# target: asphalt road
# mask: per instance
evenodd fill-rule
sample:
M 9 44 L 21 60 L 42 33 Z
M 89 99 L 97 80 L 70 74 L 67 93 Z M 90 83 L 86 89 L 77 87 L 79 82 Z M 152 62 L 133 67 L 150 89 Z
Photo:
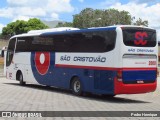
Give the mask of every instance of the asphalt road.
M 80 97 L 75 96 L 69 91 L 59 89 L 55 88 L 50 88 L 43 86 L 28 84 L 25 86 L 20 86 L 18 81 L 8 80 L 2 77 L 0 77 L 0 111 L 54 111 L 160 111 L 160 78 L 158 78 L 158 83 L 157 90 L 154 92 L 142 94 L 122 95 L 118 95 L 113 98 L 106 97 L 102 97 L 97 95 L 88 95 Z M 152 119 L 159 120 L 160 118 L 154 117 L 156 118 L 146 117 L 132 117 L 128 118 L 124 117 L 100 117 L 96 118 L 92 117 L 64 117 L 66 118 L 59 117 L 51 118 L 53 117 L 47 118 L 22 118 L 24 119 L 37 119 L 48 120 L 63 119 L 61 120 L 68 119 L 66 120 L 75 119 L 85 120 L 92 119 L 99 120 L 103 119 L 108 120 L 108 119 L 115 120 L 122 120 L 120 119 L 126 120 L 131 119 L 136 120 L 134 119 L 141 120 Z M 1 116 L 0 120 L 16 119 L 14 120 L 21 119 L 21 118 L 2 118 Z

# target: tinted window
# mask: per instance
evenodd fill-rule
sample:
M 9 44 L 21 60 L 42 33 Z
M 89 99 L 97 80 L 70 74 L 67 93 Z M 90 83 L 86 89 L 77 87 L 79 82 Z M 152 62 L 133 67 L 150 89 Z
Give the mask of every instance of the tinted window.
M 54 42 L 52 38 L 40 37 L 33 37 L 31 44 L 31 48 L 29 48 L 33 51 L 54 51 L 55 50 L 54 47 Z
M 9 41 L 8 50 L 13 51 L 14 51 L 16 39 L 14 39 L 16 38 L 12 39 Z
M 152 47 L 156 46 L 156 32 L 155 30 L 140 28 L 123 28 L 123 40 L 125 45 L 128 46 L 144 47 Z
M 54 42 L 54 47 L 55 51 L 64 52 L 105 52 L 113 50 L 115 46 L 116 35 L 116 31 L 97 31 L 93 32 L 88 32 L 76 33 L 60 35 L 54 35 L 49 37 L 52 38 Z
M 32 37 L 22 37 L 24 38 L 20 37 L 22 38 L 17 38 L 17 41 L 16 52 L 22 51 L 20 52 L 29 51 L 30 51 L 31 46 L 30 48 L 31 45 Z
M 53 51 L 54 49 L 53 44 L 53 40 L 49 38 L 39 37 L 19 37 L 21 38 L 17 38 L 17 41 L 16 52 L 22 52 L 37 51 Z
M 21 51 L 47 51 L 66 52 L 105 52 L 113 50 L 115 45 L 116 35 L 116 31 L 97 31 L 95 32 L 87 32 L 77 33 L 63 34 L 46 36 L 36 37 L 26 37 L 16 38 L 18 39 L 17 42 L 16 52 Z
M 6 61 L 6 66 L 9 66 L 11 64 L 13 57 L 15 46 L 16 39 L 14 38 L 15 39 L 11 39 L 9 43 L 7 52 Z

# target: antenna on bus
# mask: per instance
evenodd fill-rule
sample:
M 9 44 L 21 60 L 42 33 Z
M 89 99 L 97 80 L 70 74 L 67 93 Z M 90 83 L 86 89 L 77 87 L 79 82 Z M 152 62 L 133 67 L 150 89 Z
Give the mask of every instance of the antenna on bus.
M 61 27 L 57 28 L 46 29 L 38 30 L 32 30 L 28 32 L 28 34 L 41 33 L 47 32 L 51 32 L 64 31 L 75 30 L 79 30 L 79 28 L 65 27 Z

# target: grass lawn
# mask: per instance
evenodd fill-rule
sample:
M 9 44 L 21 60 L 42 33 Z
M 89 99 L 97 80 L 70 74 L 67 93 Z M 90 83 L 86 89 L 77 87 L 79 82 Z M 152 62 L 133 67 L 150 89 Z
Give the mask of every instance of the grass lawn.
M 4 63 L 4 58 L 0 57 L 0 74 L 3 73 Z
M 3 65 L 4 63 L 4 58 L 0 57 L 0 65 Z
M 3 73 L 3 67 L 4 69 L 3 60 L 4 62 L 3 58 L 0 57 L 0 74 Z
M 4 66 L 2 65 L 0 65 L 0 74 L 3 74 L 4 70 L 3 69 Z

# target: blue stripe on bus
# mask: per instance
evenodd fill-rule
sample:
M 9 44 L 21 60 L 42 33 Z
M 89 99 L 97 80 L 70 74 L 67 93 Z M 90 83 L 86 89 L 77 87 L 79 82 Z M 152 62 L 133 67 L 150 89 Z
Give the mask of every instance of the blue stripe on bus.
M 105 28 L 100 28 L 86 29 L 75 30 L 65 31 L 51 32 L 42 33 L 40 36 L 44 36 L 57 35 L 65 34 L 76 33 L 88 32 L 101 31 L 107 30 L 108 31 L 112 30 L 116 30 L 116 27 L 107 27 L 109 28 L 105 27 L 107 28 L 103 27 Z
M 142 71 L 136 70 L 138 71 L 123 71 L 123 81 L 136 81 L 140 80 L 147 81 L 155 81 L 156 79 L 156 71 L 154 70 L 150 70 Z
M 61 88 L 70 89 L 70 82 L 71 78 L 75 76 L 79 77 L 80 80 L 82 84 L 82 88 L 85 92 L 89 92 L 97 94 L 114 94 L 114 78 L 116 77 L 117 73 L 117 71 L 115 70 L 99 70 L 93 69 L 75 68 L 57 67 L 55 65 L 55 54 L 54 52 L 50 53 L 50 65 L 48 70 L 46 74 L 44 75 L 40 74 L 37 70 L 35 64 L 35 52 L 32 52 L 31 55 L 31 63 L 32 71 L 36 81 L 40 84 L 49 86 L 53 86 Z M 124 82 L 129 83 L 133 81 L 137 81 L 141 80 L 150 82 L 151 81 L 155 81 L 156 79 L 156 70 L 146 70 L 148 71 L 142 70 L 132 70 L 134 71 L 128 70 L 130 71 L 123 71 L 123 78 L 122 78 Z
M 108 70 L 93 70 L 78 68 L 71 68 L 55 67 L 55 53 L 51 53 L 51 56 L 50 65 L 47 73 L 44 75 L 39 74 L 39 73 L 36 68 L 34 59 L 35 57 L 35 52 L 32 52 L 31 55 L 31 63 L 32 71 L 36 81 L 40 84 L 49 86 L 53 86 L 61 88 L 70 89 L 70 81 L 73 76 L 76 76 L 80 78 L 82 85 L 84 91 L 93 93 L 98 94 L 114 94 L 114 79 L 116 75 L 116 71 Z

